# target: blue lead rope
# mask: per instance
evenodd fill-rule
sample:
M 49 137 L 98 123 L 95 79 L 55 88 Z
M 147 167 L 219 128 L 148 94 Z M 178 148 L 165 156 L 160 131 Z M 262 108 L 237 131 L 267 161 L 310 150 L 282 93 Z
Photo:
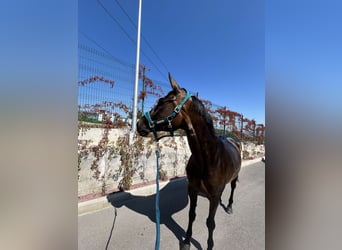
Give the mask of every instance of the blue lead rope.
M 186 95 L 179 105 L 176 106 L 173 111 L 169 116 L 155 120 L 152 120 L 151 115 L 150 117 L 150 112 L 146 112 L 144 115 L 148 123 L 150 130 L 153 132 L 154 138 L 156 145 L 156 160 L 157 164 L 156 177 L 156 198 L 155 202 L 156 218 L 156 233 L 155 250 L 159 250 L 160 242 L 160 221 L 159 198 L 159 160 L 160 154 L 158 142 L 160 139 L 164 137 L 164 136 L 158 138 L 157 132 L 155 126 L 155 125 L 162 124 L 168 124 L 168 127 L 170 131 L 170 135 L 173 136 L 173 130 L 171 122 L 178 114 L 186 102 L 190 99 L 192 95 L 191 93 L 187 92 Z
M 159 160 L 160 154 L 158 145 L 157 144 L 156 155 L 157 168 L 156 171 L 156 198 L 155 202 L 156 218 L 156 237 L 155 246 L 155 250 L 159 250 L 160 242 L 160 219 L 159 200 Z

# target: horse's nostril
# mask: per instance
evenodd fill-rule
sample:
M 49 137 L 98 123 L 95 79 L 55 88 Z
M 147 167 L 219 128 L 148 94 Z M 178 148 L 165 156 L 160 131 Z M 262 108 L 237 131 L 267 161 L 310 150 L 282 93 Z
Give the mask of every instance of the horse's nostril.
M 139 124 L 138 122 L 137 127 L 137 132 L 138 132 L 140 136 L 146 136 L 148 135 L 150 131 L 145 125 L 146 124 Z
M 148 133 L 148 131 L 144 130 L 140 131 L 137 132 L 142 136 L 146 136 Z

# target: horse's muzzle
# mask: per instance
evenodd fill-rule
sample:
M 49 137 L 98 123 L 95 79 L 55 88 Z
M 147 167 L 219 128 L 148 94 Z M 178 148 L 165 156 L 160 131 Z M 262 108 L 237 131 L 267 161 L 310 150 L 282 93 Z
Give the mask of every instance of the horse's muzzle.
M 137 132 L 138 132 L 140 136 L 147 136 L 151 131 L 147 123 L 145 118 L 144 117 L 140 119 L 137 123 Z

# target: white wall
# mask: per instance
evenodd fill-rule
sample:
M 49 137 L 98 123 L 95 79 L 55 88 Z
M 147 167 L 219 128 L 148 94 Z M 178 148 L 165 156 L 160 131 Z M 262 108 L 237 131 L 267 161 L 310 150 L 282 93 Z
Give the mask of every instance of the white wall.
M 117 191 L 119 182 L 123 177 L 118 171 L 121 165 L 120 155 L 117 153 L 109 157 L 110 153 L 106 152 L 100 159 L 98 163 L 98 169 L 100 172 L 99 179 L 93 178 L 94 172 L 90 169 L 95 158 L 93 153 L 90 153 L 86 156 L 82 157 L 79 165 L 80 169 L 79 171 L 78 192 L 79 197 L 91 194 L 101 193 L 105 182 L 105 187 L 106 193 Z M 162 138 L 159 143 L 161 149 L 160 166 L 166 173 L 168 178 L 185 175 L 185 167 L 189 158 L 191 153 L 189 149 L 186 137 L 175 137 L 171 138 Z M 139 185 L 154 182 L 156 173 L 156 166 L 155 145 L 150 138 L 139 138 L 143 141 L 144 149 L 135 165 L 137 170 L 133 176 L 132 181 L 133 188 Z M 98 128 L 91 128 L 84 132 L 80 131 L 79 136 L 79 149 L 82 145 L 86 148 L 97 145 L 103 136 L 104 129 Z M 245 159 L 251 159 L 263 156 L 265 152 L 264 145 L 257 145 L 250 143 L 245 143 L 243 147 Z M 108 136 L 109 140 L 107 147 L 109 149 L 116 145 L 118 137 L 127 136 L 129 131 L 128 129 L 111 129 Z
M 98 161 L 98 168 L 100 172 L 99 180 L 93 177 L 94 173 L 91 169 L 91 166 L 95 158 L 93 153 L 90 153 L 86 156 L 81 158 L 79 174 L 78 189 L 78 195 L 81 196 L 101 192 L 104 178 L 105 179 L 107 191 L 113 191 L 117 189 L 119 182 L 122 178 L 122 176 L 118 171 L 121 164 L 120 154 L 116 153 L 110 158 L 108 152 Z M 160 166 L 162 170 L 166 171 L 168 178 L 185 175 L 185 167 L 190 155 L 190 151 L 188 145 L 186 137 L 175 137 L 171 138 L 164 138 L 159 142 L 160 148 Z M 138 160 L 138 164 L 134 166 L 138 169 L 137 170 L 132 179 L 133 180 L 132 185 L 136 186 L 137 185 L 151 182 L 155 180 L 156 170 L 156 164 L 155 147 L 150 138 L 143 138 L 144 150 Z M 99 128 L 91 128 L 83 133 L 79 132 L 79 145 L 85 145 L 85 141 L 89 142 L 87 148 L 98 144 L 101 139 L 104 130 Z M 121 136 L 128 136 L 128 129 L 111 129 L 109 133 L 109 143 L 108 148 L 115 146 L 117 139 Z M 177 149 L 175 149 L 175 144 L 177 145 Z

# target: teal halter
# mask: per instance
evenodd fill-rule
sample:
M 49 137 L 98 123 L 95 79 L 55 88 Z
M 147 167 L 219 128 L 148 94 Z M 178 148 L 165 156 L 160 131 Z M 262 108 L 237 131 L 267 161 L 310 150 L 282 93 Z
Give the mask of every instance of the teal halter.
M 155 129 L 155 125 L 164 124 L 168 123 L 168 128 L 171 136 L 173 136 L 174 133 L 172 125 L 172 121 L 178 114 L 187 101 L 189 100 L 192 95 L 191 93 L 187 92 L 186 96 L 184 98 L 180 104 L 175 107 L 172 113 L 168 116 L 164 118 L 160 118 L 156 120 L 152 120 L 151 115 L 150 117 L 150 112 L 146 112 L 144 115 L 146 118 L 148 122 L 149 127 L 153 133 L 156 143 L 157 141 L 166 136 L 159 137 L 158 139 L 157 133 Z

